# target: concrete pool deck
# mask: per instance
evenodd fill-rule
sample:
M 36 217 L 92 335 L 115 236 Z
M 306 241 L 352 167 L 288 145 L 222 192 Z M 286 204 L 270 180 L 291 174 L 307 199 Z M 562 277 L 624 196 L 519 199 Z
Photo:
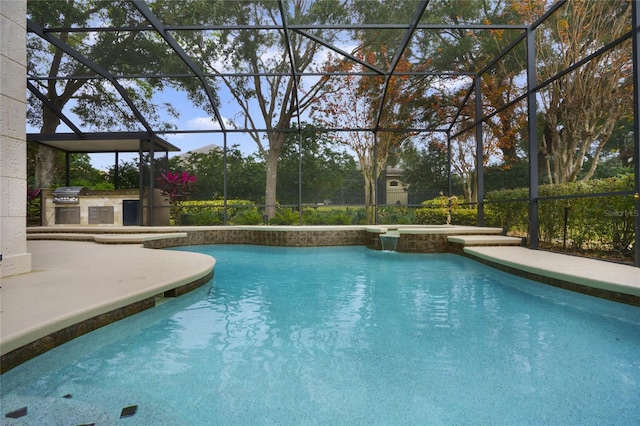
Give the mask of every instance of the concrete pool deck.
M 92 329 L 142 310 L 155 306 L 155 300 L 173 289 L 192 283 L 205 284 L 212 276 L 216 259 L 201 254 L 176 251 L 145 249 L 138 243 L 148 237 L 138 235 L 133 237 L 135 244 L 109 244 L 86 241 L 35 240 L 26 242 L 33 261 L 32 272 L 3 279 L 0 285 L 0 350 L 2 357 L 2 373 L 14 365 L 4 356 L 23 348 L 34 356 L 60 344 L 46 340 L 57 332 L 65 333 L 62 343 L 76 337 L 68 332 L 80 323 L 90 321 L 97 316 L 106 315 L 142 302 L 147 304 L 129 313 L 118 313 Z M 640 269 L 631 266 L 513 246 L 481 247 L 464 247 L 465 255 L 498 267 L 503 266 L 510 272 L 519 271 L 538 277 L 546 277 L 573 285 L 618 292 L 632 300 L 640 300 Z M 148 238 L 159 238 L 155 235 Z
M 32 272 L 3 278 L 0 284 L 0 352 L 2 356 L 2 373 L 12 364 L 4 355 L 21 348 L 36 355 L 58 345 L 51 336 L 64 330 L 65 336 L 57 336 L 64 341 L 85 333 L 113 321 L 154 306 L 161 297 L 183 287 L 202 285 L 212 278 L 215 261 L 212 257 L 195 253 L 146 249 L 137 244 L 115 245 L 81 241 L 27 241 L 27 249 L 32 255 Z M 73 330 L 83 322 L 87 330 Z M 35 342 L 40 342 L 32 347 L 27 347 Z M 93 320 L 93 324 L 86 323 Z
M 640 298 L 640 268 L 628 265 L 540 250 L 534 250 L 523 247 L 499 246 L 491 247 L 464 247 L 465 255 L 509 272 L 549 284 L 592 295 L 630 304 L 637 305 Z M 608 293 L 608 295 L 601 294 L 601 290 Z M 617 293 L 617 297 L 610 296 Z

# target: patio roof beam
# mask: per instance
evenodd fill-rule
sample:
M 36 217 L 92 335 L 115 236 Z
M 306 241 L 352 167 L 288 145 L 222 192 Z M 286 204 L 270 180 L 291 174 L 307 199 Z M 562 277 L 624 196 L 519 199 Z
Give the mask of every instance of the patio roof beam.
M 444 78 L 448 77 L 452 78 L 456 77 L 465 76 L 473 77 L 477 73 L 461 71 L 442 72 L 432 71 L 430 72 L 415 71 L 411 72 L 395 72 L 395 76 L 413 76 L 420 77 L 431 76 Z M 222 72 L 214 74 L 208 73 L 203 73 L 204 77 L 209 78 L 236 77 L 270 77 L 287 76 L 291 74 L 287 72 L 257 72 L 227 73 Z M 312 72 L 297 72 L 300 77 L 344 76 L 348 75 L 369 76 L 378 76 L 382 75 L 378 71 L 367 72 L 341 71 L 327 72 L 316 71 Z M 197 76 L 192 74 L 114 74 L 114 78 L 119 79 L 137 79 L 146 78 L 150 79 L 155 78 L 159 79 L 186 78 L 197 78 Z M 30 76 L 26 80 L 35 81 L 58 80 L 86 80 L 101 79 L 101 76 L 93 75 L 86 75 L 84 76 Z
M 296 109 L 300 108 L 300 104 L 298 94 L 298 82 L 299 74 L 298 72 L 292 45 L 289 32 L 286 13 L 284 9 L 283 0 L 278 0 L 278 4 L 281 16 L 282 22 L 282 28 L 283 36 L 285 40 L 287 51 L 288 56 L 291 68 L 291 72 L 289 75 L 293 78 L 294 92 L 294 97 L 296 105 Z M 300 114 L 299 109 L 298 111 L 297 115 L 298 119 L 298 126 L 300 123 Z
M 404 128 L 400 129 L 396 128 L 348 128 L 316 128 L 310 129 L 306 128 L 301 131 L 304 133 L 314 133 L 349 132 L 372 132 L 377 131 L 382 132 L 405 133 L 426 133 L 439 132 L 446 133 L 450 129 L 438 128 Z M 246 129 L 229 128 L 224 131 L 220 129 L 204 129 L 182 130 L 173 130 L 157 131 L 156 134 L 167 134 L 171 135 L 184 134 L 235 133 L 295 133 L 299 130 L 295 128 L 279 129 L 272 128 Z
M 113 75 L 93 61 L 89 59 L 63 41 L 49 33 L 44 31 L 44 28 L 27 18 L 27 28 L 54 46 L 60 49 L 71 57 L 102 76 L 112 84 L 129 107 L 136 118 L 150 134 L 154 133 L 153 129 L 139 110 L 135 105 L 127 94 L 125 90 L 115 78 Z
M 380 126 L 385 102 L 388 93 L 389 83 L 400 60 L 407 47 L 430 0 L 421 0 L 418 5 L 415 12 L 410 25 L 406 30 L 404 36 L 397 49 L 391 63 L 388 71 L 385 76 L 384 87 L 376 117 L 376 122 L 374 127 L 377 131 Z
M 626 33 L 602 47 L 596 51 L 555 75 L 540 83 L 531 89 L 533 92 L 537 92 L 546 86 L 579 68 L 600 55 L 605 53 L 621 43 L 632 37 L 632 31 Z M 499 113 L 522 101 L 528 97 L 527 92 L 513 99 L 504 105 L 479 119 L 477 117 L 476 119 L 484 122 L 490 119 Z M 467 126 L 451 136 L 454 138 L 470 130 L 474 127 L 475 123 Z M 468 99 L 471 93 L 470 89 L 461 105 L 460 111 Z M 456 120 L 459 114 L 457 114 L 455 118 Z
M 368 63 L 337 47 L 314 35 L 302 30 L 292 30 L 314 41 L 355 62 L 371 70 L 376 74 L 373 75 L 384 75 L 385 71 Z M 363 75 L 362 73 L 358 73 L 359 75 Z
M 479 72 L 479 76 L 487 72 L 507 54 L 526 38 L 526 31 L 523 31 L 520 35 L 507 46 L 488 64 Z
M 289 60 L 291 67 L 291 77 L 293 80 L 293 87 L 296 112 L 296 116 L 298 141 L 298 176 L 302 176 L 302 147 L 301 130 L 300 107 L 299 91 L 298 84 L 299 76 L 292 45 L 291 39 L 289 33 L 287 17 L 285 10 L 285 7 L 282 0 L 278 0 L 279 11 L 280 11 L 282 21 L 283 33 L 286 43 Z M 302 179 L 298 179 L 298 202 L 299 224 L 303 225 L 302 198 Z
M 82 133 L 80 129 L 54 104 L 34 86 L 31 82 L 27 81 L 27 87 L 31 93 L 35 96 L 52 112 L 70 128 L 75 134 L 81 135 Z
M 572 65 L 560 72 L 537 85 L 533 91 L 537 91 L 551 83 L 563 77 L 589 62 L 593 59 L 605 53 L 633 36 L 633 34 L 631 30 L 618 38 L 603 46 L 599 49 L 577 62 L 573 63 Z
M 566 0 L 557 0 L 546 12 L 533 23 L 529 26 L 526 26 L 526 29 L 532 31 L 534 30 L 543 23 L 561 7 L 568 1 Z
M 291 24 L 287 26 L 292 31 L 301 30 L 367 30 L 392 29 L 405 30 L 409 27 L 405 24 Z M 524 24 L 426 24 L 418 24 L 416 29 L 427 30 L 465 30 L 469 29 L 474 30 L 525 30 L 528 26 Z M 253 25 L 247 24 L 245 25 L 168 25 L 164 26 L 165 30 L 170 31 L 206 31 L 237 30 L 278 30 L 282 28 L 280 25 Z M 128 32 L 139 31 L 156 31 L 152 26 L 147 27 L 129 26 L 120 26 L 116 27 L 60 27 L 48 28 L 44 31 L 53 33 L 66 32 L 107 32 L 124 31 Z
M 471 84 L 465 95 L 464 99 L 462 101 L 459 105 L 457 110 L 451 122 L 449 128 L 450 132 L 461 114 L 463 109 L 470 97 L 474 90 L 474 86 L 475 85 Z M 458 136 L 461 132 L 457 133 L 449 136 L 452 138 L 454 138 Z M 474 82 L 476 78 L 474 74 Z
M 222 129 L 225 130 L 225 125 L 217 106 L 217 102 L 202 72 L 196 63 L 189 57 L 181 46 L 177 42 L 167 31 L 162 23 L 149 8 L 144 1 L 134 0 L 133 4 L 143 16 L 153 27 L 184 63 L 191 69 L 201 82 L 217 120 Z

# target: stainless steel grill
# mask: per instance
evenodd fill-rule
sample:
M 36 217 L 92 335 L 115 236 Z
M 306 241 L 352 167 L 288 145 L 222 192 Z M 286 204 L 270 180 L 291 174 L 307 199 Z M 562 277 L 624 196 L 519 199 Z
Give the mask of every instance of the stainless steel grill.
M 60 187 L 55 189 L 53 193 L 53 202 L 57 204 L 79 204 L 80 196 L 88 194 L 88 189 L 83 187 Z

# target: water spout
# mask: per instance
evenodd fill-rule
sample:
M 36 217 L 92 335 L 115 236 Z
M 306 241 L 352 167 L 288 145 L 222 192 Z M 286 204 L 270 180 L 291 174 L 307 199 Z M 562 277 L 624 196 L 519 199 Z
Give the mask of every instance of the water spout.
M 384 251 L 396 251 L 398 239 L 400 238 L 400 234 L 396 231 L 388 231 L 388 232 L 379 236 L 383 252 Z

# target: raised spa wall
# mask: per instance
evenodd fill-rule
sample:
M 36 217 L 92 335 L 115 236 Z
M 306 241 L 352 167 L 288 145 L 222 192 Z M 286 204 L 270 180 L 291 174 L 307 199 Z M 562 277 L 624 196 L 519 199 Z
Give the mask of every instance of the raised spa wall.
M 391 232 L 398 237 L 395 251 L 409 253 L 432 253 L 455 252 L 462 249 L 446 240 L 448 236 L 465 234 L 482 235 L 500 235 L 503 229 L 457 226 L 436 225 L 422 226 L 406 226 L 399 225 L 391 227 L 381 226 L 297 227 L 281 227 L 275 226 L 255 227 L 181 227 L 180 232 L 186 233 L 186 237 L 177 239 L 156 239 L 143 242 L 146 248 L 160 248 L 189 245 L 218 244 L 253 244 L 257 245 L 299 247 L 360 245 L 376 250 L 383 250 L 380 236 Z

